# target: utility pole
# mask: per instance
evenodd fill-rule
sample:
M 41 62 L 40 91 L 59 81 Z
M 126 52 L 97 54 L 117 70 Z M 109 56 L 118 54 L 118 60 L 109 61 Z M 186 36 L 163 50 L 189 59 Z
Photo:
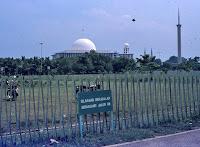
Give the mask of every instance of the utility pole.
M 40 43 L 41 47 L 41 73 L 42 71 L 42 47 L 43 43 L 42 42 Z
M 160 58 L 160 54 L 163 52 L 158 52 L 159 54 L 159 60 Z

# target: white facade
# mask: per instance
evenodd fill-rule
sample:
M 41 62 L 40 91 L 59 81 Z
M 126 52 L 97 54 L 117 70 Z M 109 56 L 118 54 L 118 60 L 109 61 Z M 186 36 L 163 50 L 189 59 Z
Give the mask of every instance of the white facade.
M 126 43 L 124 45 L 124 54 L 129 54 L 129 45 L 130 44 Z
M 107 50 L 96 50 L 96 46 L 95 45 L 91 40 L 82 38 L 83 39 L 79 39 L 75 41 L 72 45 L 72 46 L 71 50 L 67 50 L 57 53 L 56 52 L 53 56 L 52 54 L 53 59 L 56 59 L 62 57 L 66 58 L 70 58 L 82 55 L 89 53 L 90 53 L 91 50 L 93 50 L 97 53 L 102 55 L 111 57 L 112 58 L 116 58 L 122 56 L 130 59 L 133 58 L 133 54 L 129 54 L 129 47 L 128 43 L 125 43 L 124 48 L 124 54 L 120 54 L 116 52 L 111 52 Z

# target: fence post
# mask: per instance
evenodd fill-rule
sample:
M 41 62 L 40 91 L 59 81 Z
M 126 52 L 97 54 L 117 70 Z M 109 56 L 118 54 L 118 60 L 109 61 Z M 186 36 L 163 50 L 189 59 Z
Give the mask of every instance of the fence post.
M 43 140 L 45 137 L 45 105 L 44 107 L 45 103 L 44 105 L 44 99 L 43 86 L 42 77 L 41 80 L 41 92 L 42 102 L 43 116 Z
M 49 134 L 48 121 L 48 116 L 49 112 L 48 114 L 49 100 L 49 87 L 50 81 L 49 83 L 50 78 L 48 74 L 47 85 L 47 98 L 46 107 L 46 111 L 45 124 L 46 127 L 48 140 L 51 138 L 49 138 Z M 30 102 L 30 101 L 29 100 L 29 102 Z
M 178 119 L 178 109 L 177 96 L 177 90 L 176 83 L 175 79 L 176 81 L 175 76 L 174 74 L 173 79 L 173 94 L 175 101 L 175 121 L 179 120 Z
M 170 107 L 170 113 L 171 117 L 170 115 L 170 121 L 173 120 L 174 122 L 174 110 L 173 105 L 174 107 L 173 102 L 173 93 L 172 88 L 173 84 L 171 84 L 171 77 L 168 73 L 168 83 L 169 93 Z M 172 76 L 172 78 L 173 78 L 173 77 Z
M 138 116 L 139 118 L 138 113 L 138 107 L 139 93 L 139 81 L 140 83 L 139 79 L 139 75 L 137 72 L 137 83 L 136 96 L 136 106 L 135 104 L 136 108 L 135 106 L 136 116 L 136 123 L 137 127 L 140 127 L 140 124 L 139 120 Z
M 170 121 L 169 120 L 169 99 L 168 94 L 167 87 L 166 83 L 167 85 L 166 77 L 167 79 L 167 75 L 165 73 L 163 76 L 163 96 L 165 99 L 165 112 L 166 122 Z
M 188 80 L 189 76 L 189 74 L 187 74 L 186 79 L 186 89 L 187 95 L 186 99 L 187 97 L 186 102 L 188 99 L 188 115 L 190 118 L 191 114 L 191 104 L 190 93 L 189 88 L 190 88 Z
M 103 133 L 104 132 L 105 120 L 106 115 L 107 117 L 107 112 L 103 112 L 103 122 L 101 122 L 101 117 L 100 119 L 101 113 L 99 113 L 99 117 L 100 127 L 100 133 Z M 103 79 L 103 74 L 102 76 L 98 76 L 98 81 L 96 83 L 97 86 L 99 82 L 100 84 L 100 90 L 104 90 L 104 86 L 102 87 L 103 82 L 104 84 Z M 114 80 L 113 78 L 113 80 L 113 89 L 112 94 L 114 98 Z M 114 99 L 113 99 L 112 103 L 113 102 L 114 105 Z M 98 88 L 95 89 L 98 90 Z M 112 123 L 111 121 L 110 123 Z
M 4 94 L 5 100 L 5 104 L 6 118 L 6 133 L 5 146 L 7 142 L 8 132 L 9 123 L 8 120 L 8 110 L 7 106 L 8 108 L 7 104 L 7 100 L 6 89 L 6 85 L 4 91 L 5 96 Z M 5 82 L 7 82 L 5 77 L 5 80 L 4 78 Z
M 109 75 L 110 77 L 109 72 L 106 77 L 106 88 L 107 90 L 110 89 L 110 84 L 109 79 L 110 81 L 109 77 Z M 105 117 L 106 115 L 105 119 L 106 117 L 106 126 L 107 130 L 110 130 L 110 125 L 108 125 L 108 123 L 107 112 L 105 112 Z
M 52 90 L 52 82 L 50 79 L 50 86 L 49 84 L 50 89 L 50 93 L 51 105 L 51 117 L 52 121 L 51 126 L 51 131 L 50 136 L 52 139 L 53 135 L 53 103 Z
M 75 135 L 75 136 L 79 134 L 77 132 L 78 118 L 78 114 L 77 105 L 76 92 L 75 94 L 76 88 L 76 80 L 72 81 L 74 82 L 73 85 L 72 96 L 72 100 L 74 95 L 75 107 L 75 117 L 74 115 L 75 119 L 75 133 L 74 131 Z
M 122 106 L 122 113 L 121 126 L 123 130 L 124 120 L 124 99 L 123 86 L 123 78 L 121 74 L 121 84 L 120 82 L 121 86 L 121 92 Z
M 154 107 L 150 106 L 150 114 L 149 113 L 149 108 L 148 104 L 149 106 L 149 101 L 151 106 L 152 99 L 151 98 L 151 91 L 150 93 L 151 89 L 150 91 L 151 85 L 151 73 L 148 73 L 148 77 L 147 92 L 146 100 L 147 106 L 147 111 L 146 109 L 147 117 L 147 127 L 150 127 L 151 125 L 152 120 L 152 116 L 153 112 L 152 114 L 153 108 Z
M 66 87 L 66 91 L 67 105 L 67 117 L 68 115 L 67 122 L 67 127 L 66 132 L 67 130 L 66 134 L 66 138 L 68 136 L 70 136 L 70 130 L 69 132 L 71 119 L 70 111 L 69 100 L 68 87 L 68 76 L 65 82 Z
M 28 106 L 29 104 L 28 109 L 29 107 L 28 112 L 28 126 L 29 132 L 30 140 L 32 140 L 31 130 L 30 129 L 30 110 L 31 104 L 30 106 L 31 94 L 31 79 L 29 75 L 29 102 Z
M 74 90 L 73 90 L 75 86 L 74 84 L 74 80 L 75 80 L 73 75 L 72 79 L 71 92 L 71 102 L 70 106 L 71 104 L 70 109 L 70 123 L 71 127 L 70 125 L 71 129 L 71 135 L 73 135 L 73 131 L 72 122 L 72 108 L 73 94 Z
M 200 77 L 198 73 L 199 79 L 198 83 L 199 81 L 199 86 L 196 86 L 199 88 L 197 94 L 198 94 L 197 97 L 197 111 L 199 117 L 200 114 L 200 107 L 199 109 L 200 101 L 200 97 L 199 99 L 200 93 Z
M 111 111 L 111 117 L 112 129 L 112 133 L 114 133 L 114 126 L 113 115 L 113 111 Z
M 31 83 L 32 95 L 33 101 L 34 113 L 34 117 L 35 121 L 34 126 L 34 140 L 33 140 L 35 143 L 36 139 L 36 126 L 37 122 L 36 109 L 36 105 L 35 107 L 36 103 L 35 105 L 35 99 L 34 88 L 33 81 L 33 77 L 31 77 Z
M 186 75 L 185 77 L 185 73 L 182 77 L 182 87 L 184 102 L 184 118 L 185 118 L 189 117 L 187 115 L 187 107 L 186 94 L 185 83 L 186 85 L 185 79 Z
M 27 116 L 27 112 L 26 101 L 26 95 L 25 88 L 26 84 L 25 86 L 25 82 L 23 79 L 24 93 L 24 97 L 25 111 L 25 120 L 26 124 L 25 129 L 25 133 L 24 142 L 26 142 L 26 136 L 28 124 Z M 21 128 L 20 130 L 20 136 L 21 134 Z M 19 113 L 20 113 L 20 112 L 19 111 Z
M 142 77 L 141 81 L 142 79 L 142 90 L 139 85 L 139 89 L 140 93 L 139 91 L 140 95 L 140 98 L 139 96 L 140 102 L 140 111 L 141 123 L 141 127 L 144 127 L 144 120 L 143 111 L 144 113 L 143 106 L 144 105 L 143 102 L 145 98 L 144 95 L 145 90 L 144 85 L 144 77 L 145 79 L 144 75 L 143 73 Z
M 159 114 L 159 107 L 158 103 L 159 105 L 158 93 L 156 83 L 157 85 L 156 80 L 156 78 L 154 74 L 153 76 L 153 80 L 154 94 L 154 98 L 156 107 L 154 108 L 156 108 L 155 113 L 155 117 L 157 117 L 157 121 L 155 122 L 157 126 L 158 123 L 160 123 Z
M 151 81 L 151 80 L 150 81 L 149 87 L 150 99 L 150 103 L 151 103 L 150 107 L 151 111 L 150 114 L 152 119 L 151 120 L 152 124 L 153 122 L 152 126 L 156 125 L 155 124 L 155 115 L 154 111 L 155 113 L 154 106 L 154 79 L 155 80 L 153 75 L 153 78 L 151 74 L 150 76 L 150 79 L 152 79 L 153 81 L 153 83 Z M 152 83 L 153 84 L 152 87 L 151 85 Z
M 181 85 L 180 82 L 181 84 L 180 77 L 180 72 L 179 75 L 177 77 L 177 98 L 178 100 L 176 101 L 179 101 L 178 110 L 179 115 L 178 120 L 180 120 L 181 122 L 182 118 L 182 96 L 180 88 L 181 88 L 180 85 Z
M 180 113 L 181 117 L 181 120 L 184 120 L 184 116 L 185 112 L 183 111 L 186 110 L 182 107 L 184 107 L 184 96 L 183 91 L 184 93 L 183 88 L 183 72 L 180 76 L 181 80 L 180 78 L 180 84 L 179 88 L 180 94 L 179 92 L 180 98 L 180 109 L 181 115 Z
M 193 113 L 193 104 L 192 99 L 193 101 L 192 96 L 192 91 L 193 87 L 192 89 L 193 85 L 192 87 L 193 83 L 193 79 L 191 73 L 190 75 L 190 87 L 189 92 L 190 90 L 189 94 L 190 93 L 189 99 L 190 101 L 189 100 L 190 106 L 190 117 Z
M 3 90 L 4 82 L 3 81 L 4 77 L 2 77 L 1 80 L 1 96 L 0 109 L 0 128 L 2 128 L 1 124 L 2 125 L 1 121 L 2 123 L 2 109 L 3 95 Z M 2 130 L 3 129 L 0 129 L 1 141 L 1 146 L 3 146 L 4 142 L 3 144 Z
M 137 105 L 137 102 L 136 104 L 137 97 L 136 99 L 137 95 L 136 97 L 135 83 L 135 76 L 134 78 L 135 74 L 134 73 L 133 78 L 133 88 L 132 89 L 133 93 L 134 107 L 134 126 L 135 126 L 139 125 L 137 123 L 137 119 L 136 121 L 137 117 L 137 107 L 136 109 Z M 137 81 L 136 80 L 136 82 L 137 82 Z
M 56 81 L 55 94 L 55 98 L 54 111 L 52 122 L 52 128 L 54 126 L 55 133 L 56 135 L 56 140 L 58 136 L 57 135 L 57 130 L 55 120 L 56 122 L 56 115 L 57 117 L 56 112 L 57 99 L 57 95 L 58 91 L 57 92 L 58 88 L 58 78 L 56 75 Z M 52 129 L 52 131 L 53 131 L 53 130 Z
M 115 116 L 115 130 L 117 126 L 117 116 L 119 115 L 118 104 L 118 99 L 117 86 L 117 78 L 115 73 L 114 78 L 114 82 L 113 82 L 115 85 L 115 105 L 116 109 Z M 114 89 L 113 88 L 113 90 L 114 90 Z M 114 99 L 113 98 L 113 100 L 114 100 Z M 105 113 L 104 112 L 104 114 L 105 114 Z
M 127 85 L 126 87 L 127 83 L 127 74 L 125 74 L 125 79 L 124 92 L 124 116 L 125 128 L 127 129 L 126 115 L 126 108 L 128 107 L 126 107 L 127 93 Z
M 198 116 L 198 109 L 200 109 L 198 108 L 198 90 L 197 90 L 197 76 L 196 76 L 196 73 L 194 77 L 194 79 L 195 81 L 194 81 L 194 91 L 193 92 L 194 92 L 194 102 L 196 102 L 194 103 L 195 104 L 195 112 L 197 113 Z M 196 103 L 196 104 L 195 103 Z
M 21 83 L 20 87 L 21 85 L 20 92 L 20 99 L 19 110 L 19 114 L 18 118 L 19 118 L 17 121 L 17 110 L 16 99 L 15 102 L 15 109 L 16 123 L 16 128 L 15 132 L 16 130 L 15 137 L 15 143 L 16 141 L 17 131 L 19 128 L 20 134 L 20 139 L 22 142 L 21 128 L 20 124 L 21 118 L 21 105 L 22 101 L 21 103 L 22 99 L 22 92 L 24 89 L 24 100 L 26 100 L 25 95 L 25 90 L 24 77 L 22 78 L 21 76 Z M 25 103 L 25 120 L 26 118 L 26 101 Z M 24 140 L 26 140 L 26 133 L 27 129 L 25 129 L 25 136 Z M 27 121 L 26 119 L 26 123 L 27 125 Z
M 193 73 L 191 77 L 192 77 L 192 82 L 191 85 L 192 83 L 191 89 L 192 87 L 191 91 L 192 95 L 192 105 L 193 103 L 192 108 L 192 114 L 194 114 L 195 110 L 195 99 L 194 86 L 194 80 Z
M 9 113 L 10 111 L 9 116 L 9 132 L 11 137 L 11 141 L 13 145 L 13 137 L 12 139 L 13 136 L 11 130 L 11 125 L 12 121 L 11 112 L 12 108 L 11 110 L 12 106 L 12 101 L 11 103 L 12 98 L 9 100 L 10 104 L 10 108 L 9 111 L 10 109 Z M 18 122 L 17 119 L 17 111 L 15 113 L 16 118 L 16 122 Z M 10 84 L 11 85 L 14 83 L 11 81 Z M 12 88 L 10 89 L 11 91 L 12 94 Z M 16 142 L 16 138 L 15 136 L 15 140 Z M 14 108 L 17 110 L 16 107 Z M 15 135 L 16 137 L 16 132 Z M 16 126 L 16 128 L 17 128 L 17 127 Z
M 149 114 L 147 113 L 149 113 L 148 109 L 149 109 L 148 103 L 149 99 L 148 97 L 149 95 L 149 91 L 148 90 L 150 89 L 146 88 L 146 83 L 149 84 L 149 74 L 148 72 L 147 77 L 145 75 L 144 87 L 143 85 L 144 89 L 144 93 L 145 107 L 145 124 L 147 128 L 149 125 Z M 147 78 L 147 83 L 146 81 Z
M 81 115 L 79 115 L 79 129 L 81 138 L 83 138 L 82 129 L 82 124 Z
M 130 79 L 131 83 L 130 94 L 130 111 L 131 123 L 131 127 L 133 127 L 133 123 L 132 116 L 133 118 L 132 114 L 133 115 L 132 113 L 133 109 L 132 111 L 133 107 L 132 109 L 133 101 L 133 96 L 134 98 L 133 94 L 133 90 L 134 78 L 133 71 L 131 74 L 131 81 Z
M 62 120 L 63 116 L 61 110 L 61 100 L 60 91 L 61 93 L 60 88 L 60 80 L 58 76 L 58 93 L 59 107 L 59 113 L 60 117 L 59 122 L 59 140 L 61 137 L 61 128 Z
M 160 102 L 160 106 L 161 110 L 160 108 L 161 112 L 161 118 L 160 122 L 163 123 L 161 122 L 165 122 L 164 109 L 164 89 L 162 93 L 161 82 L 161 76 L 159 73 L 158 77 L 158 81 L 159 91 Z M 164 88 L 164 84 L 163 82 L 163 86 Z M 163 78 L 164 80 L 164 75 Z

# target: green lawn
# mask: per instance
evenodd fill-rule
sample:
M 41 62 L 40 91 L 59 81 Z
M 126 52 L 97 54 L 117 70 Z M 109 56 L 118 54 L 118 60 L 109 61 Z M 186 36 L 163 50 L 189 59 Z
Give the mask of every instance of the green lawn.
M 97 82 L 101 82 L 101 89 L 111 89 L 113 99 L 114 123 L 116 131 L 127 128 L 134 127 L 154 127 L 159 124 L 171 121 L 180 121 L 190 116 L 195 112 L 199 114 L 198 110 L 199 104 L 198 94 L 199 88 L 199 78 L 194 76 L 192 81 L 190 77 L 182 79 L 182 77 L 172 76 L 167 77 L 164 75 L 157 74 L 148 78 L 147 74 L 134 75 L 128 74 L 111 74 L 109 75 L 63 75 L 51 77 L 45 76 L 30 76 L 20 77 L 19 76 L 15 82 L 18 86 L 20 95 L 16 101 L 5 101 L 5 92 L 8 87 L 6 87 L 1 84 L 1 124 L 1 130 L 4 136 L 13 132 L 18 132 L 22 131 L 36 133 L 36 136 L 42 134 L 46 136 L 57 133 L 60 137 L 68 135 L 68 137 L 79 136 L 78 131 L 78 125 L 77 112 L 78 112 L 75 88 L 76 85 L 93 85 Z M 105 132 L 109 126 L 110 112 L 98 114 L 83 116 L 84 130 L 88 130 L 84 135 L 90 134 L 92 132 Z M 38 134 L 37 128 L 42 132 Z M 54 127 L 58 128 L 55 133 Z M 65 132 L 62 131 L 64 126 Z

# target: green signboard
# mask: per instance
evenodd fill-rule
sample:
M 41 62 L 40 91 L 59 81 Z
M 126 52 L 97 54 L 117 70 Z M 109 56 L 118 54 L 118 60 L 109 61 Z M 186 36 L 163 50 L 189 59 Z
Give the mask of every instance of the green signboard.
M 87 114 L 98 113 L 102 112 L 113 111 L 113 106 L 112 101 L 111 90 L 104 90 L 102 91 L 97 91 L 83 92 L 79 92 L 78 95 L 78 105 L 79 115 L 83 115 Z
M 82 132 L 82 124 L 81 115 L 85 115 L 88 114 L 104 112 L 111 111 L 111 118 L 112 128 L 112 132 L 114 132 L 113 112 L 113 105 L 112 101 L 111 90 L 103 90 L 101 91 L 97 91 L 83 92 L 79 92 L 78 95 L 78 102 L 79 120 L 79 126 L 81 138 L 83 137 Z

